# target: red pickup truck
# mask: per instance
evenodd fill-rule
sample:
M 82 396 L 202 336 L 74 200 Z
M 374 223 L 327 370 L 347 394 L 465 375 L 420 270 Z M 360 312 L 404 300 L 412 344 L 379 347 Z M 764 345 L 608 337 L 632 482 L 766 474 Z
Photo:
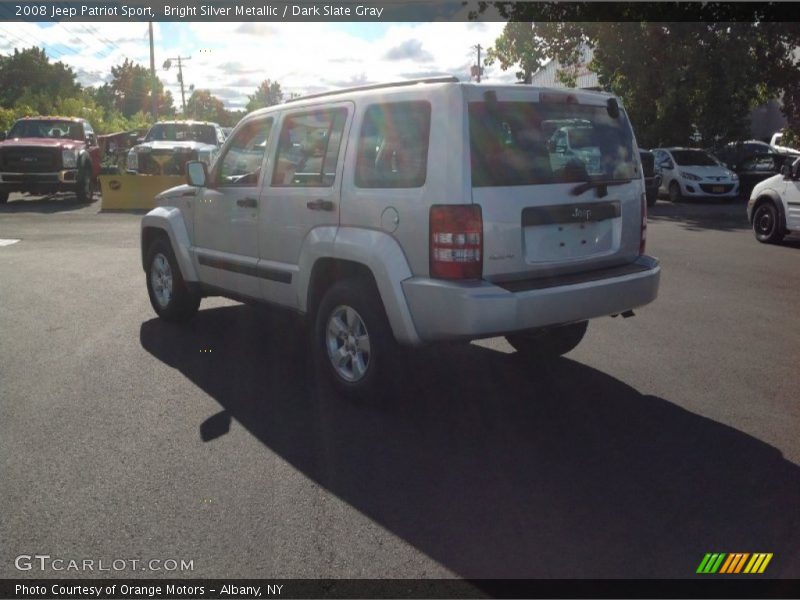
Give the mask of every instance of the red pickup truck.
M 10 192 L 21 192 L 36 195 L 67 191 L 75 192 L 78 202 L 90 202 L 93 196 L 96 179 L 100 172 L 101 155 L 96 136 L 88 121 L 79 118 L 49 117 L 29 117 L 17 120 L 7 134 L 0 132 L 0 204 L 7 202 Z

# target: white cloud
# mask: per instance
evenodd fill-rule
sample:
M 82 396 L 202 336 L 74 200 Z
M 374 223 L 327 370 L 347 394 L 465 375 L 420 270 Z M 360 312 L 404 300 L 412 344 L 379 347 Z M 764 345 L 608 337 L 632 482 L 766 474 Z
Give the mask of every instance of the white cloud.
M 450 74 L 464 80 L 469 79 L 469 68 L 476 60 L 474 45 L 491 46 L 505 24 L 498 22 L 448 22 L 341 25 L 334 23 L 209 23 L 191 22 L 187 23 L 155 23 L 156 63 L 159 77 L 179 103 L 180 93 L 176 66 L 165 72 L 161 65 L 167 57 L 191 56 L 184 69 L 184 82 L 198 89 L 214 89 L 229 108 L 241 108 L 261 81 L 268 78 L 279 83 L 286 93 L 307 94 L 350 85 L 405 79 L 415 75 Z M 8 40 L 0 30 L 0 52 L 23 44 L 24 39 L 46 41 L 49 55 L 74 67 L 83 85 L 97 85 L 108 79 L 111 67 L 127 58 L 149 66 L 149 49 L 146 23 L 71 23 L 48 27 L 38 24 L 14 23 L 19 39 Z M 505 72 L 495 67 L 485 69 L 484 81 L 501 83 L 514 82 L 513 70 Z M 8 30 L 9 23 L 0 26 Z

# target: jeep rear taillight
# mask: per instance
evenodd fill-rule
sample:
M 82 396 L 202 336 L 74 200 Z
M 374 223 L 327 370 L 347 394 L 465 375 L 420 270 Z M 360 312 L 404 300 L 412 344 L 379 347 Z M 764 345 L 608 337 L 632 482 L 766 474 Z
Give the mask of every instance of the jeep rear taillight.
M 642 255 L 645 253 L 646 246 L 647 224 L 647 203 L 646 194 L 642 192 L 641 199 L 641 218 L 640 241 L 639 253 Z
M 430 208 L 430 235 L 429 239 L 430 273 L 431 277 L 442 279 L 480 279 L 482 275 L 483 226 L 480 205 L 435 205 Z

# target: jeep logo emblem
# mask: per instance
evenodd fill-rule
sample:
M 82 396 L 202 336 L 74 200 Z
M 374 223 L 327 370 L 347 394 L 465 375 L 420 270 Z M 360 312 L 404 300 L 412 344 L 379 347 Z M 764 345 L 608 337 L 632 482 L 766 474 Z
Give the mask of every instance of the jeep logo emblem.
M 591 209 L 585 209 L 579 208 L 575 207 L 570 215 L 576 220 L 580 220 L 589 221 L 591 217 Z
M 115 191 L 120 189 L 121 187 L 121 182 L 118 180 L 111 180 L 110 179 L 109 184 L 110 189 Z

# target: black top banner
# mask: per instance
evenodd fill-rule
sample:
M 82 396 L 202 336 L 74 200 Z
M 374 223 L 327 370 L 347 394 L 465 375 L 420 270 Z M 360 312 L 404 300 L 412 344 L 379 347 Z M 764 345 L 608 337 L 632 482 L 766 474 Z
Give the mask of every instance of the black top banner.
M 735 22 L 780 21 L 796 18 L 800 10 L 800 2 L 498 2 L 471 0 L 408 0 L 360 2 L 356 0 L 325 2 L 250 0 L 105 0 L 78 0 L 33 2 L 29 1 L 0 0 L 0 21 L 64 22 L 75 21 L 247 21 L 292 22 L 312 21 L 383 22 L 478 21 L 524 21 L 691 22 Z

